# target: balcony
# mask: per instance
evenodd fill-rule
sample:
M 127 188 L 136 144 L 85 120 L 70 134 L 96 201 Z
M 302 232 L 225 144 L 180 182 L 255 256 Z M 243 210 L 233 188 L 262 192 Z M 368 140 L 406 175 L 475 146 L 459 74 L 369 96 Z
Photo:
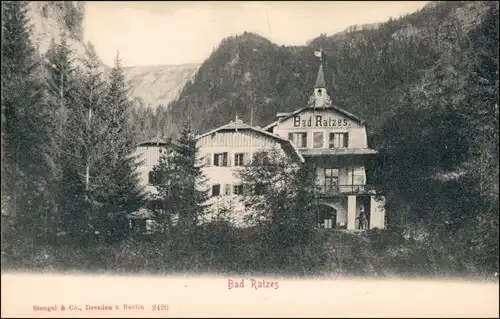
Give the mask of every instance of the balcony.
M 365 184 L 366 185 L 338 185 L 332 186 L 318 185 L 318 191 L 317 195 L 321 198 L 325 198 L 337 196 L 342 195 L 356 195 L 371 194 L 375 194 L 375 188 L 373 185 L 369 185 Z

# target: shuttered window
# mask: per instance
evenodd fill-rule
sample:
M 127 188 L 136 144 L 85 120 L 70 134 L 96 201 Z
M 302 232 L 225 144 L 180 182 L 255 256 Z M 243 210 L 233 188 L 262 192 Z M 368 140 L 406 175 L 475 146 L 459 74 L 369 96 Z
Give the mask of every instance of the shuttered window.
M 222 153 L 218 153 L 214 154 L 214 166 L 228 166 L 228 153 L 226 152 Z
M 306 148 L 307 146 L 307 133 L 305 132 L 302 132 L 298 133 L 290 133 L 293 134 L 292 141 L 298 149 L 299 148 Z
M 344 133 L 343 147 L 346 148 L 348 148 L 349 142 L 349 135 L 348 133 Z
M 348 133 L 330 133 L 329 140 L 329 148 L 348 148 L 349 142 L 349 138 Z
M 244 162 L 245 154 L 243 153 L 235 153 L 234 156 L 234 166 L 242 166 L 246 163 Z

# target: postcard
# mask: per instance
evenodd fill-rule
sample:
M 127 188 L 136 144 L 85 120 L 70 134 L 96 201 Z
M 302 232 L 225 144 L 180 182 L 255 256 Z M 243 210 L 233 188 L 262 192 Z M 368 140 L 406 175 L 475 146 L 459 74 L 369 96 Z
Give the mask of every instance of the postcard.
M 499 317 L 498 228 L 498 19 L 498 3 L 469 1 L 453 2 L 393 2 L 128 1 L 2 1 L 2 295 L 2 317 L 64 318 L 267 317 Z

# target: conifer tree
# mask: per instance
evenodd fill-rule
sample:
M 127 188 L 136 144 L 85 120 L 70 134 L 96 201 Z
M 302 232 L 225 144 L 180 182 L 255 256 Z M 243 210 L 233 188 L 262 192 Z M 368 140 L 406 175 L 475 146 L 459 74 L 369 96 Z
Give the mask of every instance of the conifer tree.
M 52 42 L 43 62 L 46 70 L 46 82 L 47 101 L 54 124 L 52 127 L 51 164 L 53 168 L 52 183 L 50 192 L 54 203 L 53 210 L 53 216 L 54 227 L 61 222 L 60 209 L 65 206 L 64 199 L 61 195 L 67 186 L 62 182 L 62 174 L 63 162 L 66 158 L 63 154 L 67 140 L 72 134 L 66 135 L 66 124 L 68 112 L 68 108 L 73 105 L 72 101 L 74 101 L 78 82 L 76 75 L 76 70 L 73 64 L 73 60 L 72 53 L 66 41 L 66 35 L 63 33 L 58 44 L 52 38 Z
M 64 158 L 62 165 L 64 190 L 62 195 L 66 200 L 63 209 L 65 214 L 64 221 L 67 230 L 76 238 L 84 234 L 90 234 L 102 231 L 102 225 L 105 221 L 102 215 L 102 205 L 100 192 L 108 186 L 101 181 L 102 167 L 99 167 L 104 160 L 107 151 L 103 140 L 107 127 L 104 119 L 106 88 L 100 68 L 100 62 L 92 45 L 88 44 L 83 69 L 78 71 L 77 76 L 80 80 L 68 110 L 66 125 L 66 140 L 63 152 Z
M 1 98 L 2 118 L 2 211 L 6 209 L 10 216 L 16 217 L 16 222 L 22 229 L 24 237 L 35 239 L 47 233 L 47 226 L 49 210 L 49 176 L 51 172 L 48 162 L 48 150 L 51 144 L 50 128 L 52 124 L 45 103 L 42 86 L 40 61 L 29 35 L 30 28 L 27 13 L 27 3 L 23 1 L 4 1 L 2 5 L 2 90 Z
M 178 172 L 176 178 L 179 189 L 179 193 L 177 193 L 177 199 L 182 207 L 179 211 L 178 228 L 190 230 L 196 226 L 204 214 L 207 207 L 206 201 L 210 198 L 205 185 L 207 179 L 202 171 L 203 165 L 199 157 L 199 148 L 194 130 L 190 127 L 186 125 L 178 138 L 173 144 L 174 155 L 172 159 L 173 166 Z
M 180 135 L 163 153 L 159 163 L 155 170 L 155 175 L 157 179 L 156 184 L 159 190 L 157 201 L 160 211 L 163 215 L 157 215 L 161 223 L 165 224 L 170 221 L 172 214 L 176 216 L 177 223 L 175 228 L 177 233 L 184 236 L 189 241 L 191 241 L 199 223 L 201 218 L 205 213 L 208 206 L 207 202 L 209 195 L 205 185 L 206 178 L 202 170 L 203 165 L 200 162 L 199 153 L 199 149 L 194 131 L 189 127 L 185 126 Z
M 157 188 L 157 193 L 153 196 L 149 206 L 152 211 L 153 218 L 157 227 L 157 231 L 164 234 L 170 235 L 173 229 L 173 220 L 179 208 L 177 205 L 176 196 L 173 190 L 174 185 L 173 178 L 175 176 L 175 170 L 173 164 L 173 155 L 172 144 L 168 143 L 165 147 L 160 150 L 160 156 L 157 165 L 153 168 L 152 177 L 153 177 L 152 184 Z
M 57 121 L 57 139 L 60 143 L 65 134 L 64 129 L 64 124 L 67 118 L 68 106 L 71 98 L 75 93 L 77 82 L 73 54 L 67 43 L 66 33 L 61 34 L 60 43 L 55 43 L 54 39 L 52 39 L 51 45 L 45 56 L 44 62 L 48 75 L 46 78 L 46 84 L 51 100 L 54 105 L 53 109 L 55 110 L 54 116 Z
M 110 72 L 105 102 L 106 108 L 102 114 L 106 129 L 101 140 L 105 145 L 106 152 L 100 161 L 102 169 L 100 175 L 102 182 L 107 187 L 100 192 L 100 201 L 105 203 L 103 208 L 107 213 L 107 232 L 114 237 L 126 233 L 126 215 L 134 211 L 143 205 L 144 195 L 143 189 L 139 184 L 138 168 L 140 164 L 137 157 L 134 153 L 135 149 L 135 138 L 130 119 L 131 110 L 133 106 L 132 101 L 129 96 L 129 88 L 124 75 L 119 56 L 117 55 L 114 68 Z

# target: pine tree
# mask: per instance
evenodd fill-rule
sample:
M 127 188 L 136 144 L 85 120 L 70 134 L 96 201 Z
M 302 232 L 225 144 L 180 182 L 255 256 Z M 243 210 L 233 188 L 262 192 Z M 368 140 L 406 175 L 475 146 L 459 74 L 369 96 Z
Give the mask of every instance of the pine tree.
M 53 107 L 55 111 L 54 116 L 57 121 L 57 140 L 60 142 L 65 135 L 64 128 L 64 124 L 67 118 L 68 106 L 77 86 L 76 69 L 74 66 L 74 60 L 72 52 L 67 43 L 64 32 L 61 36 L 60 43 L 56 44 L 53 38 L 51 45 L 45 56 L 45 63 L 48 75 L 46 79 L 47 89 L 52 99 Z
M 157 180 L 156 184 L 159 190 L 157 198 L 157 207 L 161 207 L 160 211 L 163 215 L 157 215 L 160 222 L 165 225 L 169 222 L 172 215 L 177 216 L 176 232 L 186 238 L 186 243 L 190 244 L 196 231 L 201 218 L 205 213 L 208 206 L 207 201 L 209 197 L 205 184 L 206 180 L 202 170 L 202 166 L 198 157 L 199 149 L 194 131 L 186 125 L 177 140 L 173 142 L 166 151 L 164 151 L 159 164 L 155 170 Z
M 183 208 L 179 211 L 178 228 L 190 230 L 197 226 L 200 219 L 204 214 L 207 207 L 206 201 L 208 200 L 209 195 L 205 188 L 206 178 L 202 170 L 204 164 L 200 164 L 199 153 L 199 148 L 197 145 L 197 140 L 193 129 L 186 125 L 181 132 L 180 136 L 173 144 L 174 155 L 172 160 L 174 168 L 178 171 L 177 179 L 180 192 L 177 197 Z
M 157 193 L 153 196 L 149 206 L 152 211 L 153 221 L 154 219 L 158 232 L 168 235 L 173 231 L 173 218 L 181 207 L 180 203 L 176 200 L 176 195 L 173 190 L 174 186 L 173 179 L 176 173 L 173 164 L 173 152 L 171 143 L 168 143 L 164 148 L 160 150 L 160 156 L 157 164 L 153 169 L 153 179 L 152 184 L 157 188 Z
M 51 163 L 53 170 L 52 182 L 50 192 L 52 196 L 54 205 L 53 210 L 53 223 L 56 230 L 61 221 L 60 209 L 64 206 L 64 198 L 60 196 L 68 185 L 65 185 L 62 180 L 62 170 L 65 157 L 63 153 L 67 140 L 66 125 L 68 109 L 75 97 L 78 80 L 76 77 L 76 70 L 73 64 L 72 52 L 67 44 L 65 34 L 62 34 L 60 43 L 56 44 L 53 38 L 50 47 L 45 57 L 44 64 L 46 67 L 46 85 L 47 99 L 52 118 L 54 122 L 52 129 Z
M 105 160 L 107 150 L 104 141 L 107 128 L 105 119 L 104 121 L 106 88 L 100 68 L 100 62 L 92 45 L 89 44 L 84 62 L 83 70 L 78 70 L 76 76 L 80 79 L 68 109 L 66 125 L 66 139 L 63 151 L 64 158 L 62 162 L 62 177 L 64 188 L 62 195 L 65 200 L 64 211 L 64 222 L 66 229 L 73 237 L 77 239 L 84 234 L 90 234 L 101 231 L 102 225 L 105 221 L 102 215 L 102 205 L 100 192 L 108 186 L 101 181 L 102 172 L 100 167 Z
M 50 211 L 49 187 L 51 170 L 48 163 L 51 144 L 51 121 L 43 92 L 40 61 L 29 35 L 29 20 L 27 14 L 27 3 L 23 1 L 4 1 L 2 5 L 2 93 L 1 101 L 2 119 L 2 212 L 7 211 L 9 215 L 15 217 L 22 230 L 24 236 L 35 240 L 48 232 L 48 222 Z
M 128 93 L 129 89 L 125 79 L 119 56 L 117 55 L 114 67 L 111 71 L 105 102 L 106 108 L 102 114 L 106 129 L 101 140 L 105 145 L 106 153 L 100 162 L 101 171 L 100 175 L 102 184 L 107 186 L 101 190 L 99 201 L 104 203 L 103 209 L 107 212 L 107 232 L 114 237 L 126 234 L 126 216 L 143 205 L 144 197 L 143 189 L 139 184 L 139 174 L 137 169 L 140 164 L 134 154 L 135 148 L 135 138 L 130 119 L 130 115 L 133 105 Z

